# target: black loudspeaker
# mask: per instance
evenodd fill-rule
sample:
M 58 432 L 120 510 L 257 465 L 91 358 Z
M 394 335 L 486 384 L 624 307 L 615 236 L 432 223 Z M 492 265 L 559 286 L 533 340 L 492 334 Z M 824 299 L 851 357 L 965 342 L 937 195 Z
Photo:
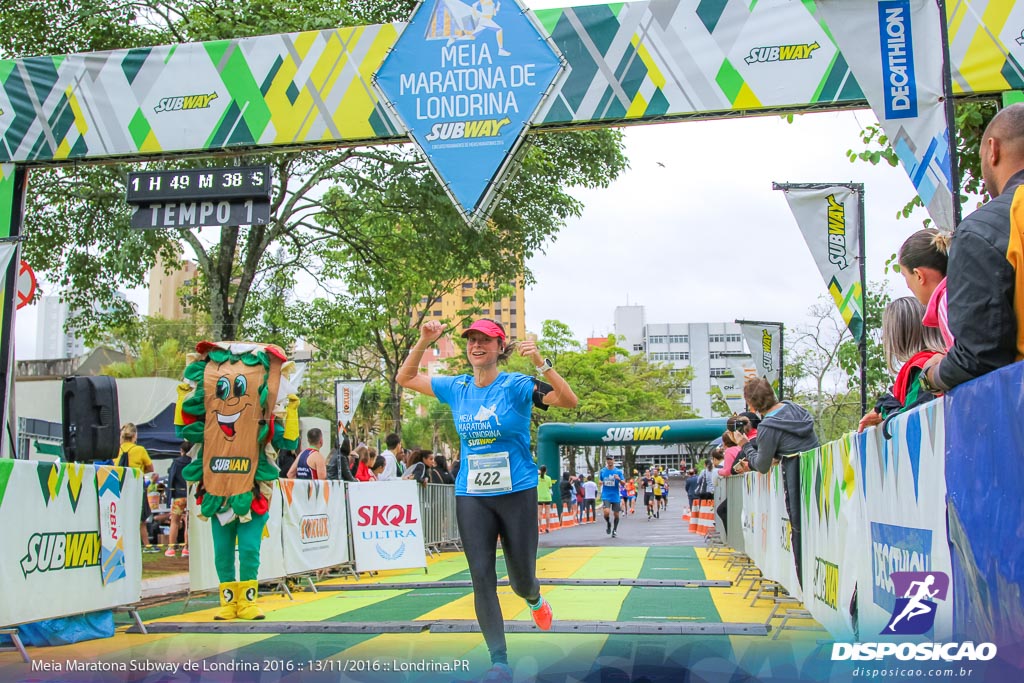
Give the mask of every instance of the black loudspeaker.
M 118 451 L 120 432 L 117 390 L 114 378 L 107 376 L 76 376 L 64 378 L 62 390 L 62 417 L 64 458 L 69 462 L 104 460 L 114 458 Z

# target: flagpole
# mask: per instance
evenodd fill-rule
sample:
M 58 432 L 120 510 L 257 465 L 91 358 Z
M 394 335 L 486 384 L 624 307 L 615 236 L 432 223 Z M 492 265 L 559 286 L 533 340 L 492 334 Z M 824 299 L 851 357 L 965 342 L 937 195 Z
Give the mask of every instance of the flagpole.
M 952 85 L 949 38 L 948 31 L 946 5 L 945 0 L 936 0 L 939 12 L 940 37 L 941 41 L 943 65 L 942 72 L 942 80 L 945 116 L 947 128 L 949 161 L 953 215 L 953 225 L 948 227 L 950 231 L 955 230 L 962 218 L 962 212 L 960 198 L 961 179 L 956 145 L 957 133 Z
M 867 304 L 866 284 L 865 209 L 864 188 L 863 184 L 859 184 L 858 192 L 859 214 L 859 271 L 862 289 L 862 300 L 863 304 L 861 333 L 858 343 L 861 359 L 860 377 L 861 381 L 861 416 L 865 415 L 867 411 Z

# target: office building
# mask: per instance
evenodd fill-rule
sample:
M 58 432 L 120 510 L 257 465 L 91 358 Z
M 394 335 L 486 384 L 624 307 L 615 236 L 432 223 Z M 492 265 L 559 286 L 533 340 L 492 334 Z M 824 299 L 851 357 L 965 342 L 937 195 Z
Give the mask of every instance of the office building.
M 645 307 L 641 305 L 616 306 L 614 317 L 614 329 L 622 347 L 631 353 L 643 353 L 650 362 L 670 363 L 673 369 L 693 368 L 694 376 L 685 400 L 701 417 L 714 417 L 711 407 L 712 378 L 729 375 L 726 355 L 746 354 L 740 326 L 735 323 L 718 322 L 688 323 L 647 323 Z
M 81 356 L 85 353 L 86 347 L 84 341 L 74 333 L 65 332 L 65 325 L 70 316 L 68 304 L 56 296 L 42 296 L 38 301 L 37 317 L 36 350 L 36 359 L 53 359 L 76 358 Z
M 159 257 L 149 274 L 149 304 L 148 315 L 161 317 L 167 320 L 187 320 L 191 315 L 192 309 L 187 303 L 199 288 L 196 282 L 198 267 L 196 263 L 186 260 L 170 274 L 165 273 L 165 264 Z

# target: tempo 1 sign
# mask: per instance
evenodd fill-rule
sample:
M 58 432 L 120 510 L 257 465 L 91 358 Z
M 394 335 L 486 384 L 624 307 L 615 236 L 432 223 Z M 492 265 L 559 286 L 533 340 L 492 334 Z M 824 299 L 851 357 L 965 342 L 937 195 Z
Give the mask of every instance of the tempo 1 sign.
M 266 225 L 270 218 L 270 201 L 247 199 L 243 201 L 233 200 L 152 203 L 147 205 L 135 206 L 131 221 L 131 227 L 140 229 L 183 228 L 209 226 Z
M 134 228 L 147 229 L 234 225 L 263 225 L 270 221 L 270 200 L 272 185 L 269 165 L 256 167 L 230 167 L 132 173 L 128 176 L 126 200 L 135 209 L 130 223 Z

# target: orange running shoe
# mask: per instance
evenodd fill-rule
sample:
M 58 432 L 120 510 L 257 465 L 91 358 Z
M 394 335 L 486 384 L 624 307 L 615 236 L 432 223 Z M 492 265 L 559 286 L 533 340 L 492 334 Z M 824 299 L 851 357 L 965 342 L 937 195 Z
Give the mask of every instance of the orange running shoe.
M 541 630 L 546 631 L 550 630 L 553 619 L 553 614 L 552 609 L 547 600 L 542 597 L 539 605 L 536 607 L 531 606 L 531 614 L 534 622 Z

